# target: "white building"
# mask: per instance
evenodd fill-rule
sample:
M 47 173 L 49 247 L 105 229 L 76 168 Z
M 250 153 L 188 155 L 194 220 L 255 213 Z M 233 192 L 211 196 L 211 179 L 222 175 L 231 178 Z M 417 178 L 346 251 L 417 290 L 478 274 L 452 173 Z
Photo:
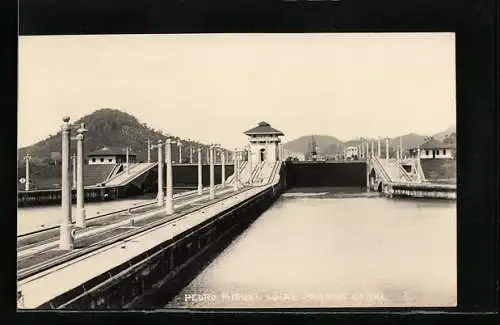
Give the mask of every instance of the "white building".
M 420 146 L 420 159 L 453 159 L 455 156 L 455 151 L 456 149 L 454 145 L 446 144 L 436 139 L 431 139 L 426 142 Z M 411 156 L 416 157 L 417 155 L 418 148 L 413 148 L 409 150 Z
M 88 164 L 113 164 L 126 163 L 127 154 L 125 148 L 108 147 L 104 147 L 88 154 Z M 136 154 L 132 153 L 129 151 L 128 155 L 129 163 L 136 163 Z
M 354 159 L 358 157 L 358 147 L 352 146 L 351 147 L 347 147 L 344 151 L 344 159 L 346 159 L 350 160 Z
M 248 136 L 249 136 L 251 159 L 255 162 L 265 161 L 270 162 L 278 161 L 280 153 L 280 145 L 281 141 L 280 136 L 284 135 L 282 132 L 273 128 L 266 122 L 260 122 L 257 126 L 243 133 Z

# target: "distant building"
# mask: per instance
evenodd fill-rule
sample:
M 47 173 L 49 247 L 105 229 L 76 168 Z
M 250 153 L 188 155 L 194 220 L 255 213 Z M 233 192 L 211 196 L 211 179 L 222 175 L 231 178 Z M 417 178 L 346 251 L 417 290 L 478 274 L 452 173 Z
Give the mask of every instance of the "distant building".
M 284 159 L 290 158 L 295 160 L 295 159 L 299 161 L 305 161 L 305 156 L 303 153 L 293 152 L 286 149 L 284 149 Z
M 249 137 L 250 147 L 250 152 L 252 156 L 252 161 L 264 161 L 271 162 L 278 161 L 280 153 L 279 145 L 281 142 L 280 136 L 284 136 L 283 132 L 282 132 L 273 128 L 266 122 L 260 122 L 257 126 L 243 133 Z
M 420 159 L 451 159 L 455 158 L 456 145 L 451 144 L 447 144 L 439 140 L 432 138 L 420 146 Z M 417 156 L 418 147 L 410 149 L 410 154 L 413 158 Z
M 358 147 L 352 146 L 351 147 L 347 147 L 344 151 L 344 159 L 351 160 L 353 160 L 358 158 Z
M 88 154 L 88 164 L 113 164 L 126 163 L 126 149 L 117 147 L 104 147 Z M 128 158 L 129 156 L 129 163 L 136 163 L 136 154 L 129 151 Z

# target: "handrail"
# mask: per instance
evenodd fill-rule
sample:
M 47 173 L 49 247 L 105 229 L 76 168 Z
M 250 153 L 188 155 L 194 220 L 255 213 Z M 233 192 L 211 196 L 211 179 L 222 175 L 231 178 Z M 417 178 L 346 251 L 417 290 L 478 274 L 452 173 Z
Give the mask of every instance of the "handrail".
M 254 182 L 255 180 L 261 172 L 264 166 L 265 162 L 263 161 L 258 163 L 256 167 L 255 167 L 251 177 L 251 182 Z
M 125 178 L 120 183 L 113 185 L 116 186 L 121 186 L 125 185 L 129 183 L 136 178 L 142 175 L 153 168 L 158 164 L 156 163 L 145 163 L 149 165 L 143 169 L 144 170 L 139 171 L 135 174 L 127 174 L 125 170 L 111 179 L 106 181 L 106 183 L 109 183 L 117 180 L 118 178 L 123 176 Z M 138 168 L 141 164 L 137 164 L 128 170 Z
M 375 161 L 375 165 L 379 168 L 377 168 L 381 174 L 382 174 L 386 177 L 384 177 L 387 182 L 391 182 L 392 180 L 390 176 L 382 165 L 380 161 L 379 161 L 377 157 L 370 158 L 372 159 L 370 160 Z
M 275 162 L 275 163 L 271 172 L 271 174 L 269 178 L 268 183 L 269 184 L 273 182 L 276 175 L 277 169 L 278 171 L 278 166 L 280 166 L 280 162 Z

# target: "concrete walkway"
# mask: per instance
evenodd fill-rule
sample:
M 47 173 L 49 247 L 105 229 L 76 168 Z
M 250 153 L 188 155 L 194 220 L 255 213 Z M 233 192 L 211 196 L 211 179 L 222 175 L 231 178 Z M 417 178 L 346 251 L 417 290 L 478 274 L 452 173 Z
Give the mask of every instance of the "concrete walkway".
M 99 275 L 104 273 L 161 243 L 185 231 L 223 211 L 228 207 L 236 204 L 264 190 L 270 186 L 252 188 L 235 193 L 230 188 L 224 195 L 224 191 L 219 191 L 217 197 L 224 197 L 222 201 L 211 204 L 207 201 L 205 208 L 180 216 L 182 212 L 178 211 L 172 216 L 174 220 L 140 233 L 118 243 L 108 245 L 86 255 L 79 257 L 27 278 L 18 282 L 18 290 L 22 296 L 18 301 L 18 308 L 35 308 Z

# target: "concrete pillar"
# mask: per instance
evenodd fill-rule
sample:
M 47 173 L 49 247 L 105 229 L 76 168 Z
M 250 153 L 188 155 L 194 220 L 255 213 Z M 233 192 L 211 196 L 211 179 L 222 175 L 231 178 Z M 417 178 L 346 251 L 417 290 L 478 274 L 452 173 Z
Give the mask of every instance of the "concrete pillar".
M 72 188 L 75 189 L 76 189 L 77 183 L 77 179 L 76 175 L 77 173 L 76 168 L 77 170 L 76 154 L 73 154 L 72 157 L 72 172 L 73 176 L 72 183 Z
M 31 158 L 31 157 L 28 153 L 25 157 L 26 168 L 25 171 L 25 191 L 29 191 L 30 187 L 29 182 L 30 182 L 29 175 L 30 171 L 29 170 L 29 161 Z
M 417 181 L 420 182 L 422 181 L 420 175 L 420 173 L 419 172 L 421 167 L 420 166 L 420 147 L 418 147 L 417 150 L 417 159 L 416 163 L 417 171 Z
M 198 186 L 198 194 L 201 195 L 202 195 L 202 191 L 203 187 L 202 182 L 202 171 L 201 154 L 201 148 L 202 147 L 198 148 Z
M 253 166 L 253 162 L 251 148 L 249 145 L 248 154 L 248 164 L 250 169 L 250 175 L 249 184 L 252 184 L 252 178 Z
M 370 192 L 370 180 L 369 176 L 370 170 L 369 160 L 367 160 L 366 163 L 366 184 L 367 192 Z
M 388 160 L 390 156 L 389 155 L 389 138 L 386 138 L 386 159 Z
M 223 188 L 225 185 L 225 152 L 223 151 L 221 151 L 221 184 Z
M 190 164 L 193 164 L 193 148 L 191 145 L 190 150 L 190 157 L 189 155 L 190 159 L 189 157 Z
M 178 162 L 179 164 L 182 163 L 182 144 L 180 140 L 178 140 L 176 144 L 177 144 L 179 157 L 178 158 Z
M 207 147 L 206 155 L 206 159 L 208 165 L 209 164 L 210 158 L 210 147 Z
M 238 190 L 240 166 L 239 163 L 239 156 L 238 151 L 236 148 L 233 154 L 234 174 L 233 186 L 233 190 L 236 192 Z
M 229 154 L 229 150 L 226 150 L 224 151 L 226 156 L 225 159 L 225 161 L 229 163 L 230 161 Z
M 377 142 L 377 157 L 379 157 L 380 159 L 381 155 L 381 141 L 380 137 L 378 137 Z
M 400 135 L 399 140 L 399 146 L 400 158 L 398 159 L 403 159 L 403 149 L 402 142 L 402 138 Z
M 150 139 L 148 139 L 147 144 L 148 145 L 147 152 L 147 162 L 150 163 L 151 161 L 151 143 Z
M 172 165 L 171 144 L 171 140 L 167 138 L 165 145 L 165 155 L 167 159 L 166 164 L 166 205 L 165 210 L 167 214 L 172 214 L 174 210 L 173 207 L 173 170 Z
M 215 197 L 215 193 L 214 166 L 214 147 L 210 145 L 209 152 L 210 174 L 210 187 L 209 191 L 210 199 L 214 199 Z
M 157 206 L 162 207 L 164 202 L 163 183 L 163 172 L 164 168 L 163 155 L 163 145 L 162 140 L 159 140 L 158 143 L 158 188 L 157 201 L 158 199 Z
M 372 158 L 375 157 L 374 152 L 374 141 L 372 138 L 371 145 L 371 156 Z
M 61 193 L 61 199 L 62 215 L 60 227 L 60 231 L 59 248 L 62 250 L 71 250 L 74 246 L 74 239 L 71 233 L 73 226 L 72 222 L 71 199 L 71 192 L 69 174 L 69 168 L 70 136 L 70 132 L 69 117 L 63 117 L 62 133 L 62 154 L 61 152 L 62 160 Z
M 86 213 L 84 205 L 84 174 L 83 161 L 84 163 L 83 154 L 84 150 L 83 149 L 84 135 L 87 131 L 83 123 L 82 123 L 80 128 L 77 131 L 78 134 L 76 138 L 77 142 L 77 188 L 76 217 L 76 226 L 82 228 L 86 228 Z

